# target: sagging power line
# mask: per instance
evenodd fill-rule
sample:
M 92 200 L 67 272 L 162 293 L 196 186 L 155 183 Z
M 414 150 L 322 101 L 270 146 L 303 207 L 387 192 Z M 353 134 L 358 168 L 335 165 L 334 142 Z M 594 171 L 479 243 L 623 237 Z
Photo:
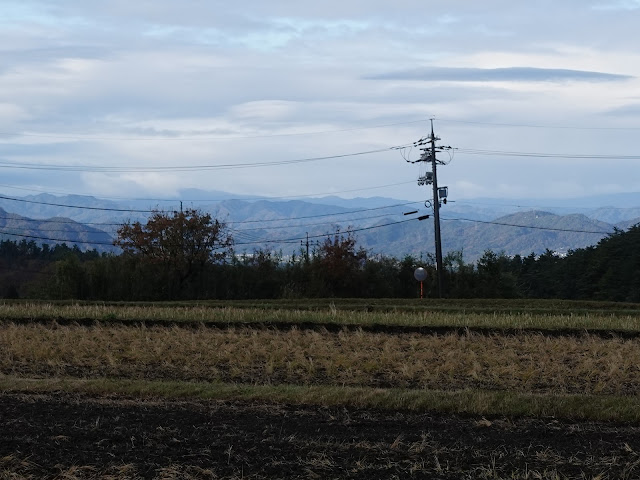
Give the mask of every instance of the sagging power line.
M 465 218 L 443 218 L 444 221 L 460 221 L 487 224 L 521 228 L 551 231 L 555 231 L 573 233 L 602 234 L 611 234 L 615 231 L 593 230 L 571 229 L 530 225 L 512 224 L 512 223 L 493 221 L 487 221 Z
M 35 170 L 78 172 L 109 173 L 138 173 L 161 172 L 181 172 L 239 169 L 288 165 L 298 164 L 376 154 L 405 148 L 410 145 L 398 145 L 378 149 L 341 154 L 285 160 L 280 160 L 260 162 L 248 162 L 217 164 L 184 165 L 162 166 L 106 166 L 84 165 L 52 164 L 17 163 L 0 160 L 0 168 Z
M 413 120 L 367 126 L 304 132 L 291 132 L 275 134 L 238 135 L 218 136 L 210 136 L 203 132 L 203 134 L 187 136 L 178 134 L 170 135 L 141 136 L 137 135 L 119 136 L 94 136 L 90 134 L 64 134 L 29 132 L 17 132 L 1 131 L 0 135 L 7 136 L 45 138 L 64 139 L 85 141 L 89 140 L 108 141 L 115 141 L 119 140 L 126 141 L 149 141 L 157 140 L 180 141 L 213 140 L 221 141 L 284 137 L 310 136 L 381 128 L 406 125 L 426 122 L 425 118 Z

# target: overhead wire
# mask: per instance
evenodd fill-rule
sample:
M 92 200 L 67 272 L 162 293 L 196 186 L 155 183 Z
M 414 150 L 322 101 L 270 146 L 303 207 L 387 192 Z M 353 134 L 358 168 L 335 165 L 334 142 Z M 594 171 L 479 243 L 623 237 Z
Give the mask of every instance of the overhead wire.
M 492 150 L 465 148 L 461 147 L 456 149 L 460 153 L 464 153 L 472 155 L 486 155 L 499 156 L 522 157 L 549 158 L 574 159 L 593 159 L 600 160 L 605 159 L 616 160 L 640 160 L 640 155 L 605 154 L 570 154 L 560 153 L 538 152 L 526 152 L 512 151 Z
M 24 234 L 16 234 L 0 230 L 0 235 L 5 235 L 49 241 L 53 241 L 65 243 L 73 243 L 91 245 L 108 245 L 113 246 L 112 242 L 89 241 L 65 239 Z M 394 222 L 366 227 L 348 229 L 340 232 L 343 233 L 353 233 L 390 226 L 417 220 L 417 218 L 411 218 Z M 259 240 L 248 242 L 239 242 L 233 244 L 235 245 L 263 244 L 265 243 L 293 243 L 307 238 L 306 236 L 304 237 L 300 237 L 284 239 L 268 239 L 257 241 Z M 310 235 L 309 238 L 323 238 L 332 234 L 319 234 L 317 235 Z
M 605 235 L 611 235 L 617 231 L 589 230 L 549 227 L 508 223 L 508 222 L 487 221 L 458 217 L 456 218 L 442 218 L 443 221 L 458 221 L 505 226 L 516 228 L 520 228 L 573 233 L 581 233 Z M 289 238 L 271 239 L 258 239 L 245 232 L 239 231 L 248 239 L 240 242 L 234 242 L 234 245 L 286 244 L 297 243 L 303 240 L 330 237 L 333 233 L 316 234 L 312 235 Z M 4 235 L 48 241 L 67 243 L 72 243 L 90 245 L 106 245 L 113 246 L 112 242 L 89 241 L 66 239 L 24 234 L 17 234 L 0 230 L 0 235 Z M 392 226 L 418 220 L 420 218 L 411 218 L 378 225 L 341 230 L 339 233 L 346 234 L 372 230 L 385 227 Z
M 98 171 L 102 172 L 141 171 L 185 171 L 236 168 L 247 168 L 277 165 L 285 165 L 384 152 L 422 145 L 422 140 L 407 145 L 347 154 L 268 162 L 250 162 L 235 164 L 202 165 L 151 167 L 105 167 L 74 165 L 20 164 L 0 162 L 0 167 L 11 168 L 46 169 L 69 171 Z M 559 154 L 555 153 L 504 151 L 483 149 L 459 148 L 458 152 L 474 155 L 518 156 L 525 157 L 579 159 L 640 159 L 640 155 Z M 67 205 L 66 204 L 14 198 L 0 195 L 0 199 L 37 204 L 90 210 L 135 213 L 152 213 L 157 210 L 129 209 Z M 248 223 L 287 221 L 341 215 L 411 204 L 420 202 L 408 202 L 403 204 L 333 213 L 278 219 L 248 220 L 237 222 L 229 222 L 230 226 Z M 565 229 L 476 220 L 465 218 L 449 219 L 444 217 L 443 220 L 457 220 L 500 225 L 523 228 L 580 233 L 608 234 L 613 232 Z M 403 223 L 414 219 L 409 219 L 382 225 L 346 230 L 345 233 L 360 231 Z M 89 243 L 86 242 L 25 235 L 12 234 L 16 236 L 74 243 Z M 545 128 L 550 126 L 518 124 L 499 124 L 483 123 L 488 125 L 517 126 L 539 128 Z M 286 226 L 245 229 L 237 229 L 236 233 L 251 230 L 288 228 Z M 561 127 L 555 126 L 553 128 L 607 129 L 599 127 Z M 262 241 L 269 243 L 287 243 L 285 239 Z M 270 198 L 288 198 L 305 197 L 304 196 L 272 197 Z M 425 121 L 419 120 L 414 122 L 403 122 L 395 125 Z M 240 233 L 249 239 L 250 233 Z M 299 241 L 305 238 L 296 238 L 289 241 Z M 317 235 L 309 238 L 323 237 L 327 235 Z M 160 201 L 179 201 L 175 200 L 163 199 Z M 458 121 L 460 123 L 482 123 Z M 445 121 L 454 121 L 456 120 L 438 119 Z M 614 128 L 618 129 L 632 129 L 630 128 Z M 450 159 L 453 155 L 449 151 Z M 357 191 L 362 189 L 349 190 Z M 314 224 L 321 225 L 326 223 Z
M 273 219 L 247 220 L 232 222 L 226 222 L 230 225 L 273 222 L 282 221 L 297 220 L 335 216 L 345 215 L 364 212 L 400 207 L 420 203 L 423 201 L 418 202 L 405 202 L 397 204 L 375 207 L 366 208 L 354 210 L 330 213 L 310 215 L 294 217 L 284 217 Z
M 561 210 L 580 210 L 587 211 L 592 210 L 604 207 L 586 207 L 570 206 L 548 205 L 524 205 L 516 204 L 500 203 L 472 202 L 468 202 L 456 200 L 456 204 L 459 205 L 475 206 L 478 205 L 482 206 L 503 207 L 511 207 L 519 209 L 538 209 Z
M 284 244 L 289 243 L 296 243 L 302 240 L 330 237 L 335 233 L 325 233 L 323 234 L 310 235 L 308 236 L 291 238 L 287 239 L 278 239 L 266 240 L 259 242 L 237 243 L 234 245 L 243 245 L 261 243 L 280 243 Z M 366 231 L 405 223 L 418 220 L 418 218 L 411 218 L 409 219 L 401 220 L 384 224 L 358 228 L 352 228 L 340 231 L 339 234 L 345 234 L 356 233 L 362 231 Z
M 17 202 L 35 204 L 52 206 L 70 208 L 80 209 L 84 210 L 103 211 L 107 211 L 131 213 L 153 213 L 155 210 L 133 209 L 128 209 L 105 207 L 101 207 L 81 206 L 64 204 L 25 199 L 11 197 L 0 195 L 0 200 L 8 200 Z
M 343 219 L 335 221 L 327 222 L 304 223 L 295 225 L 281 225 L 275 226 L 255 227 L 235 230 L 238 232 L 259 231 L 262 230 L 275 230 L 287 228 L 302 228 L 312 226 L 330 225 L 333 224 L 367 220 L 372 219 L 388 217 L 392 214 L 386 213 L 388 214 L 382 214 L 351 219 Z
M 43 223 L 64 224 L 68 224 L 82 226 L 96 225 L 103 226 L 121 226 L 123 222 L 116 223 L 104 222 L 91 222 L 77 221 L 69 219 L 59 218 L 54 217 L 46 219 L 38 219 L 20 216 L 17 218 L 14 216 L 0 216 L 0 220 L 11 220 L 17 222 L 28 222 Z
M 255 223 L 262 222 L 272 222 L 277 221 L 316 218 L 331 216 L 336 216 L 384 209 L 404 206 L 422 202 L 403 202 L 403 203 L 374 207 L 322 214 L 293 217 L 287 217 L 267 219 L 225 222 L 229 224 Z M 105 207 L 95 207 L 55 203 L 16 198 L 0 195 L 0 199 L 26 203 L 87 210 L 108 211 L 112 211 L 130 213 L 154 213 L 158 210 L 128 209 L 124 209 Z M 36 221 L 35 219 L 30 219 Z
M 312 198 L 329 195 L 333 195 L 386 188 L 396 186 L 414 184 L 414 180 L 394 183 L 344 190 L 293 195 L 275 196 L 244 196 L 220 198 L 202 198 L 198 199 L 180 198 L 156 198 L 134 197 L 104 196 L 106 195 L 85 195 L 94 198 L 108 200 L 147 201 L 153 202 L 194 203 L 210 202 L 213 203 L 236 200 L 239 201 L 265 201 L 285 199 Z M 83 194 L 28 188 L 16 187 L 0 183 L 0 187 L 4 187 L 21 190 L 38 192 L 42 194 L 59 195 L 81 195 Z
M 478 220 L 476 219 L 463 218 L 457 217 L 459 218 L 440 218 L 444 221 L 461 221 L 485 224 L 499 225 L 504 226 L 532 229 L 551 231 L 555 231 L 573 233 L 603 234 L 611 234 L 615 231 L 593 230 L 585 230 L 577 229 L 559 228 L 528 225 L 514 224 L 505 222 L 489 221 Z
M 3 230 L 0 230 L 0 235 L 14 236 L 17 237 L 34 239 L 47 241 L 51 241 L 63 243 L 70 243 L 92 245 L 108 245 L 113 247 L 113 242 L 88 241 L 82 240 L 64 239 L 25 234 L 18 234 L 7 232 Z
M 427 122 L 427 119 L 414 120 L 368 126 L 305 132 L 293 132 L 274 134 L 240 135 L 218 136 L 211 136 L 204 134 L 200 135 L 182 136 L 175 135 L 171 136 L 166 135 L 144 136 L 133 135 L 125 136 L 105 136 L 54 134 L 26 132 L 16 132 L 0 131 L 0 135 L 9 136 L 25 137 L 48 138 L 78 140 L 98 140 L 102 141 L 125 140 L 139 140 L 143 141 L 156 140 L 182 141 L 205 140 L 223 140 L 269 138 L 302 136 L 313 135 L 319 135 L 331 133 L 338 133 L 362 130 L 382 128 Z
M 440 122 L 444 122 L 477 125 L 484 125 L 494 127 L 516 127 L 525 128 L 548 129 L 586 130 L 623 130 L 640 130 L 640 127 L 614 127 L 592 126 L 565 125 L 549 124 L 533 124 L 519 123 L 497 122 L 488 122 L 476 121 L 462 120 L 443 117 L 435 117 Z
M 178 172 L 220 170 L 252 168 L 274 166 L 288 165 L 329 160 L 387 152 L 403 148 L 407 145 L 401 145 L 377 149 L 341 154 L 294 159 L 259 162 L 253 162 L 218 164 L 185 165 L 173 166 L 100 166 L 84 165 L 21 163 L 17 163 L 0 160 L 0 167 L 16 169 L 79 172 L 120 173 Z

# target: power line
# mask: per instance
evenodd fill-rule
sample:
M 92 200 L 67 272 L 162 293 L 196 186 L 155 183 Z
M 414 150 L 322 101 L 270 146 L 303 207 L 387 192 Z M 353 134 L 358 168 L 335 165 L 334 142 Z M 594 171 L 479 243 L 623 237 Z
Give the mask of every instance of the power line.
M 103 141 L 118 140 L 134 141 L 138 140 L 142 141 L 155 140 L 183 141 L 204 140 L 217 140 L 221 141 L 232 140 L 303 136 L 346 132 L 391 127 L 426 122 L 426 119 L 374 125 L 370 126 L 307 132 L 297 132 L 274 134 L 246 135 L 218 136 L 199 135 L 189 136 L 164 136 L 160 135 L 154 136 L 97 136 L 76 134 L 74 135 L 19 132 L 13 132 L 1 131 L 0 135 L 11 136 L 64 139 L 79 140 L 99 140 Z
M 33 163 L 29 164 L 0 161 L 0 167 L 16 169 L 80 172 L 120 173 L 143 172 L 180 172 L 237 169 L 277 166 L 305 163 L 336 159 L 380 153 L 404 148 L 408 145 L 401 145 L 365 151 L 342 154 L 286 160 L 280 160 L 268 162 L 251 162 L 228 164 L 213 164 L 191 165 L 169 166 L 134 166 L 130 167 L 118 166 L 65 165 L 41 164 Z
M 188 203 L 203 202 L 210 202 L 215 203 L 227 201 L 244 201 L 249 202 L 267 200 L 265 201 L 284 199 L 311 198 L 328 195 L 332 195 L 385 188 L 390 187 L 411 184 L 415 182 L 407 181 L 381 185 L 336 191 L 311 193 L 306 194 L 279 196 L 255 196 L 235 197 L 212 199 L 195 199 L 175 198 L 176 199 L 158 198 L 125 197 L 113 196 L 104 196 L 102 195 L 96 196 L 65 192 L 21 187 L 17 187 L 5 184 L 0 184 L 0 187 L 4 187 L 21 190 L 38 192 L 42 194 L 59 195 L 89 196 L 95 198 L 109 200 L 144 201 L 157 202 L 175 202 L 176 204 L 180 202 Z
M 331 222 L 304 223 L 297 225 L 286 225 L 274 226 L 256 227 L 236 230 L 236 232 L 261 231 L 259 230 L 275 230 L 287 228 L 300 228 L 312 226 L 329 225 L 334 223 L 358 221 L 387 217 L 388 217 L 392 214 L 383 214 L 363 217 L 351 219 L 344 219 Z
M 142 166 L 136 167 L 110 166 L 71 165 L 33 164 L 5 162 L 0 161 L 0 168 L 76 172 L 117 173 L 173 172 L 182 172 L 255 168 L 288 165 L 305 163 L 336 159 L 380 153 L 412 147 L 408 144 L 378 149 L 352 153 L 267 162 L 250 162 L 231 164 L 212 164 L 173 166 Z M 546 158 L 581 159 L 640 160 L 640 155 L 606 154 L 588 154 L 578 153 L 574 154 L 543 152 L 528 152 L 467 148 L 456 148 L 455 151 L 472 155 Z
M 586 211 L 601 208 L 605 207 L 586 207 L 566 206 L 544 205 L 521 205 L 517 204 L 497 203 L 472 202 L 468 202 L 456 200 L 456 205 L 477 206 L 475 205 L 498 207 L 511 207 L 521 209 L 552 209 L 575 210 L 582 210 Z M 619 207 L 622 208 L 631 208 L 629 207 Z M 611 207 L 614 208 L 619 208 L 617 207 Z
M 594 127 L 582 126 L 568 125 L 546 124 L 548 125 L 540 124 L 506 123 L 483 122 L 477 121 L 469 121 L 437 117 L 438 121 L 444 122 L 477 125 L 484 125 L 494 127 L 517 127 L 543 129 L 558 129 L 581 130 L 640 130 L 640 127 Z
M 230 225 L 273 222 L 305 219 L 318 218 L 351 214 L 397 207 L 405 206 L 423 202 L 406 202 L 398 204 L 376 207 L 340 212 L 293 217 L 284 217 L 273 219 L 248 220 L 233 222 L 226 222 Z
M 22 234 L 17 234 L 4 231 L 0 230 L 0 235 L 5 235 L 26 238 L 48 241 L 58 242 L 65 243 L 71 243 L 91 245 L 108 245 L 112 247 L 114 246 L 112 242 L 86 241 L 81 240 L 63 239 L 32 235 Z
M 89 245 L 105 245 L 114 246 L 112 242 L 89 241 L 65 239 L 23 234 L 16 234 L 0 230 L 0 235 L 4 235 L 35 239 L 39 240 L 52 241 L 66 243 L 73 243 Z M 353 233 L 381 228 L 417 220 L 419 219 L 416 218 L 409 219 L 373 226 L 349 229 L 343 231 L 340 233 Z M 307 237 L 296 237 L 296 238 L 265 240 L 246 242 L 242 242 L 234 243 L 234 245 L 244 245 L 270 243 L 295 243 Z M 322 238 L 332 235 L 330 234 L 320 234 L 316 235 L 310 235 L 309 238 Z
M 441 218 L 445 221 L 463 221 L 475 223 L 489 224 L 519 228 L 576 233 L 580 233 L 610 235 L 615 233 L 615 231 L 597 231 L 591 230 L 571 229 L 526 225 L 514 224 L 503 222 L 487 221 L 477 220 L 466 218 Z M 0 235 L 5 235 L 47 241 L 66 243 L 71 243 L 89 245 L 106 245 L 113 246 L 113 242 L 87 241 L 57 238 L 33 235 L 12 233 L 0 230 Z M 234 243 L 234 245 L 247 245 L 270 244 L 276 243 L 285 244 L 296 243 L 307 238 L 306 237 L 298 237 L 279 239 L 258 239 L 247 241 Z M 419 220 L 418 218 L 413 218 L 372 226 L 348 229 L 340 232 L 346 234 L 372 230 Z M 330 237 L 332 233 L 324 233 L 326 234 L 309 235 L 308 239 Z M 251 234 L 243 234 L 250 235 L 245 238 L 251 238 Z
M 349 219 L 338 220 L 334 222 L 327 222 L 305 223 L 297 225 L 285 225 L 258 227 L 239 229 L 232 229 L 232 234 L 248 237 L 250 235 L 252 240 L 257 240 L 256 235 L 248 232 L 267 230 L 276 230 L 295 229 L 313 226 L 329 225 L 333 224 L 349 222 L 360 222 L 365 220 L 388 217 L 391 214 L 382 214 L 378 215 Z M 493 221 L 485 221 L 459 217 L 460 218 L 442 218 L 442 220 L 451 221 L 461 221 L 523 228 L 566 232 L 575 233 L 608 234 L 613 232 L 605 231 L 600 231 L 558 228 L 516 224 Z M 87 224 L 71 221 L 65 221 L 59 222 L 53 221 L 28 219 L 26 218 L 17 221 L 30 221 L 42 223 L 73 223 L 79 226 L 83 226 Z M 70 232 L 64 229 L 58 229 L 36 228 L 41 232 L 63 232 L 76 233 L 77 231 Z M 78 232 L 93 234 L 110 234 L 103 230 L 91 230 L 83 229 Z M 297 217 L 275 219 L 263 220 L 266 221 L 288 221 Z M 11 227 L 5 224 L 4 228 L 9 228 L 13 230 L 19 230 L 19 227 Z M 231 222 L 236 224 L 250 223 L 255 221 Z M 121 226 L 123 223 L 105 224 L 106 225 Z M 318 236 L 323 238 L 327 234 L 323 234 Z M 341 212 L 346 214 L 356 212 Z M 5 219 L 10 217 L 0 217 L 0 219 Z M 365 229 L 371 228 L 369 227 L 362 227 Z
M 366 231 L 400 224 L 418 220 L 418 218 L 409 218 L 411 219 L 402 220 L 373 226 L 349 229 L 338 232 L 343 234 L 356 233 L 362 231 Z M 243 245 L 265 243 L 297 243 L 302 240 L 306 240 L 306 235 L 303 237 L 299 237 L 284 239 L 280 239 L 266 240 L 258 242 L 240 242 L 233 245 Z M 333 233 L 324 233 L 326 234 L 309 235 L 308 239 L 330 237 Z
M 251 220 L 232 222 L 227 223 L 232 224 L 253 223 L 303 219 L 331 216 L 344 215 L 363 212 L 404 206 L 422 202 L 406 202 L 398 204 L 376 207 L 323 214 L 294 217 L 286 217 L 273 219 Z M 131 213 L 154 213 L 158 210 L 147 210 L 123 209 L 104 207 L 95 207 L 74 205 L 46 202 L 9 197 L 0 195 L 0 199 L 26 203 L 79 209 L 105 211 L 111 211 Z
M 130 213 L 153 213 L 155 210 L 122 209 L 118 208 L 100 207 L 82 206 L 63 204 L 23 199 L 16 198 L 0 195 L 0 199 L 14 201 L 18 202 L 52 206 L 98 211 L 110 211 Z
M 452 221 L 463 221 L 476 223 L 489 224 L 513 227 L 542 230 L 555 231 L 574 233 L 602 234 L 610 234 L 615 232 L 607 231 L 599 231 L 587 230 L 571 229 L 548 227 L 514 224 L 504 222 L 488 221 L 478 220 L 466 218 L 443 218 L 443 220 Z
M 76 230 L 72 229 L 68 229 L 60 228 L 57 229 L 53 228 L 39 228 L 41 227 L 28 228 L 17 226 L 9 225 L 5 224 L 0 227 L 1 228 L 21 231 L 30 230 L 41 232 L 58 232 L 77 233 L 101 235 L 103 234 L 110 235 L 108 231 L 96 229 L 91 230 L 86 228 L 81 228 Z M 78 224 L 79 228 L 83 226 L 83 224 Z
M 0 216 L 0 220 L 11 220 L 17 222 L 28 222 L 45 223 L 68 224 L 82 226 L 96 225 L 103 226 L 121 226 L 123 222 L 115 223 L 91 222 L 83 222 L 67 219 L 49 218 L 51 219 L 37 219 L 26 217 L 19 217 L 19 218 L 7 216 Z
M 640 160 L 640 155 L 626 155 L 604 154 L 568 154 L 560 153 L 526 152 L 476 149 L 466 148 L 457 148 L 456 151 L 460 153 L 464 153 L 472 155 L 481 155 L 521 157 L 548 158 L 574 159 L 617 160 Z

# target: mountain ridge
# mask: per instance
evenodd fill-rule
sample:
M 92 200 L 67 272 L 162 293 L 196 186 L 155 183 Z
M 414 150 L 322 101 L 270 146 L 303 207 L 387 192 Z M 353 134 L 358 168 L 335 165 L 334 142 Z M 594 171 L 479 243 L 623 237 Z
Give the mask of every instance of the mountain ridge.
M 230 198 L 198 207 L 227 223 L 235 239 L 237 253 L 250 252 L 255 249 L 280 250 L 286 255 L 297 253 L 309 234 L 312 245 L 337 232 L 353 230 L 359 245 L 374 254 L 392 255 L 398 258 L 408 254 L 422 256 L 433 253 L 433 219 L 421 222 L 414 217 L 429 214 L 420 203 L 382 197 L 346 199 L 331 196 L 325 205 L 321 199 L 268 199 L 252 197 L 250 199 Z M 591 212 L 560 215 L 551 211 L 536 209 L 499 214 L 483 206 L 478 210 L 462 208 L 451 202 L 441 208 L 443 252 L 462 251 L 467 261 L 474 261 L 487 249 L 512 255 L 538 254 L 548 249 L 564 254 L 570 250 L 595 244 L 615 228 L 626 229 L 640 221 L 640 208 L 628 208 L 621 214 L 619 209 L 609 216 L 616 222 L 603 221 Z M 38 240 L 65 239 L 84 248 L 93 248 L 90 243 L 95 241 L 99 251 L 116 251 L 110 246 L 118 225 L 130 221 L 144 221 L 148 213 L 129 210 L 153 210 L 153 206 L 145 206 L 140 199 L 135 204 L 78 195 L 62 196 L 39 194 L 19 198 L 0 197 L 1 216 L 16 215 L 16 221 L 10 228 L 0 222 L 0 230 L 12 228 L 1 238 L 21 238 Z M 178 203 L 164 206 L 166 210 L 180 208 Z M 16 212 L 8 214 L 7 204 L 16 208 Z M 403 215 L 417 207 L 418 213 Z M 201 198 L 210 197 L 201 191 Z M 60 222 L 62 216 L 68 222 Z

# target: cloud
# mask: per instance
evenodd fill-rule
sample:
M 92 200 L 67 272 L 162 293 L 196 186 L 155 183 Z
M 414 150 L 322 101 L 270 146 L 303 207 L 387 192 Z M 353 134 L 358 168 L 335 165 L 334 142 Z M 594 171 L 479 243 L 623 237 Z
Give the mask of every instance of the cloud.
M 159 0 L 92 2 L 77 0 L 4 0 L 0 34 L 0 121 L 2 157 L 13 162 L 140 166 L 204 165 L 284 160 L 365 151 L 413 142 L 428 132 L 428 117 L 436 117 L 436 133 L 452 146 L 495 150 L 605 153 L 611 144 L 619 154 L 635 152 L 634 131 L 604 129 L 594 136 L 592 130 L 498 127 L 481 123 L 636 127 L 639 119 L 640 57 L 632 41 L 637 29 L 637 2 L 616 0 L 515 2 L 505 0 L 432 2 L 367 0 L 300 2 L 244 0 L 240 2 Z M 120 175 L 6 169 L 6 183 L 131 197 L 172 192 L 182 188 L 208 188 L 245 193 L 280 195 L 336 191 L 400 183 L 416 174 L 397 151 L 373 156 L 255 169 Z M 451 185 L 451 195 L 499 194 L 516 195 L 500 185 L 514 185 L 533 195 L 549 196 L 549 172 L 560 178 L 575 178 L 585 190 L 600 182 L 636 185 L 640 168 L 627 162 L 617 171 L 555 160 L 541 170 L 539 160 L 499 158 L 500 162 L 460 154 L 442 172 L 443 185 Z M 403 185 L 379 192 L 366 190 L 366 194 L 423 198 L 424 190 Z
M 630 104 L 617 108 L 609 110 L 605 113 L 608 115 L 626 117 L 640 117 L 640 102 L 635 104 Z
M 547 82 L 580 81 L 594 82 L 624 80 L 634 78 L 627 75 L 607 73 L 592 71 L 546 68 L 524 67 L 490 68 L 492 69 L 478 68 L 430 67 L 420 69 L 392 72 L 371 76 L 366 78 L 376 80 L 403 80 L 469 82 Z
M 640 0 L 619 0 L 614 2 L 602 3 L 592 6 L 592 10 L 607 11 L 620 11 L 618 10 L 628 11 L 640 9 Z

